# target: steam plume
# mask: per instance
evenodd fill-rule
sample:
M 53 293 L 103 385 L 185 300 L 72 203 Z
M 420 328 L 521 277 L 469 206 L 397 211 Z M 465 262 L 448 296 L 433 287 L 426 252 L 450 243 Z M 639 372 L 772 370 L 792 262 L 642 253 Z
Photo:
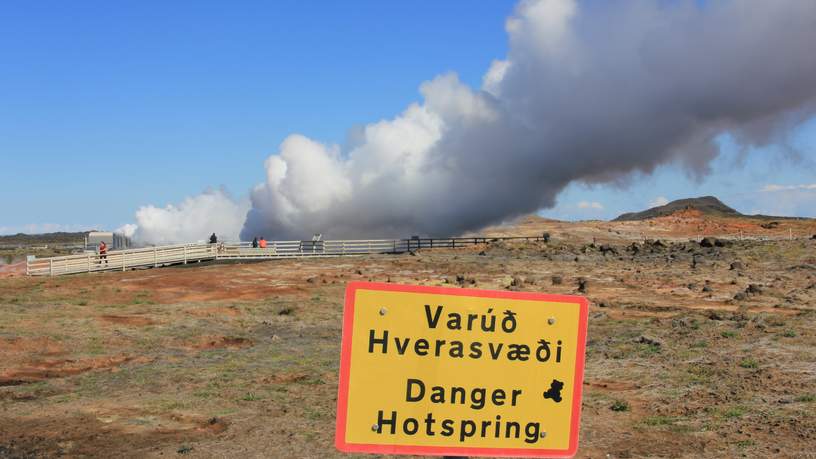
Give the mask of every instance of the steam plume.
M 244 240 L 263 233 L 268 238 L 301 238 L 317 231 L 334 238 L 349 237 L 404 236 L 409 234 L 452 235 L 554 205 L 557 195 L 569 182 L 602 183 L 622 181 L 635 172 L 649 173 L 660 164 L 676 162 L 693 174 L 704 175 L 718 152 L 714 137 L 727 131 L 744 146 L 762 146 L 781 141 L 790 130 L 816 112 L 816 2 L 795 0 L 724 0 L 704 3 L 647 1 L 579 3 L 573 0 L 522 1 L 506 23 L 510 49 L 505 59 L 494 61 L 484 76 L 481 89 L 466 86 L 451 72 L 421 84 L 422 102 L 411 105 L 395 118 L 367 125 L 346 150 L 293 133 L 266 162 L 266 181 L 250 191 L 251 206 L 240 234 Z
M 204 240 L 213 231 L 223 240 L 236 241 L 249 205 L 248 200 L 234 201 L 223 189 L 212 189 L 193 197 L 187 197 L 179 206 L 169 205 L 163 208 L 148 206 L 141 207 L 136 213 L 137 227 L 127 225 L 119 230 L 126 235 L 131 236 L 137 241 L 154 244 L 169 244 L 181 242 L 192 242 Z

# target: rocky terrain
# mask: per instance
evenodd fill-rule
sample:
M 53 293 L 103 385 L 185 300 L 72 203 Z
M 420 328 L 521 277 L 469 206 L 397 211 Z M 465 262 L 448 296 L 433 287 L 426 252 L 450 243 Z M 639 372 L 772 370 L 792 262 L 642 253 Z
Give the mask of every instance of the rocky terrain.
M 194 266 L 49 278 L 9 275 L 0 282 L 0 457 L 342 457 L 332 448 L 344 284 L 356 280 L 577 294 L 585 295 L 591 300 L 579 458 L 664 457 L 812 457 L 816 440 L 816 241 L 814 220 L 785 220 L 766 228 L 769 220 L 711 215 L 690 208 L 664 216 L 637 221 L 564 223 L 533 217 L 486 230 L 487 235 L 550 234 L 548 243 L 498 242 L 455 250 L 426 250 L 411 254 Z

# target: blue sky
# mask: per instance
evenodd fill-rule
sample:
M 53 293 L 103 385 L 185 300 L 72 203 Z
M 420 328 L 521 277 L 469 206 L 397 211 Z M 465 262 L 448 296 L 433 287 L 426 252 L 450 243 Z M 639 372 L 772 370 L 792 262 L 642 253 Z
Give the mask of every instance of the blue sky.
M 243 2 L 237 7 L 214 2 L 138 2 L 122 3 L 86 2 L 6 2 L 0 5 L 0 159 L 3 172 L 0 184 L 0 233 L 112 228 L 131 222 L 138 206 L 172 204 L 209 187 L 223 186 L 238 197 L 264 179 L 263 162 L 287 135 L 296 132 L 327 142 L 343 143 L 350 128 L 393 116 L 419 97 L 418 85 L 442 73 L 455 70 L 463 82 L 477 88 L 491 60 L 504 57 L 508 46 L 503 22 L 514 7 L 513 1 L 377 2 Z M 572 185 L 561 195 L 558 207 L 541 213 L 563 219 L 610 218 L 624 211 L 639 210 L 659 197 L 673 199 L 713 193 L 741 211 L 816 216 L 816 191 L 796 187 L 816 183 L 816 122 L 810 120 L 791 140 L 799 159 L 791 159 L 784 148 L 775 147 L 742 155 L 726 136 L 720 139 L 725 154 L 714 163 L 712 174 L 699 181 L 688 177 L 676 166 L 664 166 L 652 176 L 635 178 L 627 188 Z M 772 184 L 789 188 L 760 191 Z

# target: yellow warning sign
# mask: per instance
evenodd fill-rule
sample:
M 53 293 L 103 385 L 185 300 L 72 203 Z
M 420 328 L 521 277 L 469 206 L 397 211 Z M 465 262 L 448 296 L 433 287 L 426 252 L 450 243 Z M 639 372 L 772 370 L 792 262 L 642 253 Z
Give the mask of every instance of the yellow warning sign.
M 582 297 L 519 292 L 476 290 L 357 282 L 348 285 L 345 304 L 336 437 L 336 446 L 343 451 L 399 454 L 524 456 L 533 457 L 570 457 L 577 451 L 587 320 L 587 300 Z

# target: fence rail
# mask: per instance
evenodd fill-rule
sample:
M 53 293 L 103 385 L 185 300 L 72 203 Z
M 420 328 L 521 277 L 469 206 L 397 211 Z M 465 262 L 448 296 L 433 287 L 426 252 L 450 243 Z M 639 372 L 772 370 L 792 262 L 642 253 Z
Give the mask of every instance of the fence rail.
M 34 258 L 27 261 L 26 271 L 29 276 L 48 276 L 103 271 L 125 271 L 129 269 L 146 268 L 215 260 L 248 260 L 285 258 L 329 257 L 393 253 L 403 253 L 421 249 L 456 248 L 502 240 L 541 240 L 541 237 L 458 237 L 456 238 L 420 238 L 385 240 L 290 241 L 269 241 L 266 248 L 256 248 L 245 242 L 212 244 L 196 243 L 111 251 L 104 255 L 92 253 L 46 258 Z
M 210 260 L 214 260 L 217 255 L 217 247 L 209 244 L 185 244 L 181 245 L 162 246 L 138 249 L 111 251 L 104 255 L 95 253 L 91 253 L 29 260 L 27 264 L 27 275 L 57 275 L 87 272 L 121 270 L 152 266 L 156 267 L 184 263 Z

